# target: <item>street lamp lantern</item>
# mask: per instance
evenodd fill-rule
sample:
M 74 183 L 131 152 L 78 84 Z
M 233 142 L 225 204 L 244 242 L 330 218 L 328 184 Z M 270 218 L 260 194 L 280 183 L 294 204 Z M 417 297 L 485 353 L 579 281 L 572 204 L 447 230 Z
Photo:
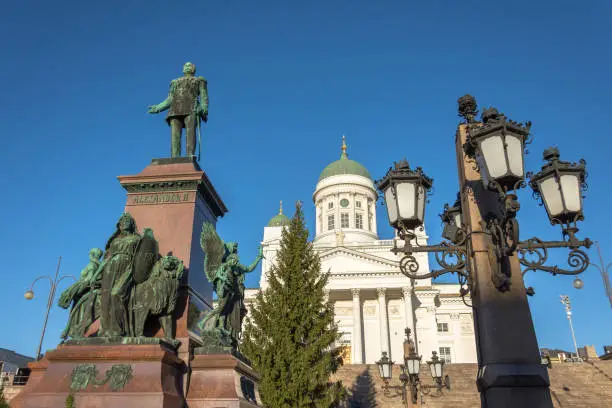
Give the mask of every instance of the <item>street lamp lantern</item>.
M 445 204 L 443 213 L 440 216 L 444 225 L 442 233 L 442 237 L 456 244 L 461 241 L 461 240 L 465 235 L 462 228 L 463 224 L 460 197 L 458 197 L 455 203 L 451 206 Z
M 406 356 L 405 359 L 405 365 L 407 369 L 409 375 L 416 375 L 418 376 L 420 370 L 421 356 L 419 356 L 415 353 L 413 352 L 409 354 L 411 355 Z
M 410 328 L 405 328 L 406 338 L 404 342 L 404 364 L 400 366 L 401 373 L 399 377 L 400 386 L 390 385 L 391 373 L 393 364 L 387 355 L 387 352 L 383 352 L 380 361 L 375 362 L 379 368 L 380 376 L 384 383 L 383 390 L 385 396 L 390 397 L 401 395 L 404 407 L 409 407 L 408 396 L 410 395 L 413 404 L 417 403 L 419 394 L 424 395 L 441 396 L 444 388 L 450 389 L 450 381 L 447 375 L 444 384 L 441 379 L 443 362 L 440 362 L 439 378 L 434 377 L 435 384 L 431 385 L 421 383 L 419 376 L 421 357 L 417 355 L 415 345 L 409 336 L 411 332 Z M 437 357 L 434 351 L 434 360 L 438 363 Z M 437 390 L 437 394 L 429 393 L 433 390 Z M 427 362 L 431 365 L 433 362 Z
M 462 219 L 461 208 L 459 200 L 457 200 L 457 201 L 452 207 L 448 207 L 446 211 L 448 216 L 450 220 L 452 220 L 455 226 L 460 227 L 462 226 Z
M 584 283 L 580 278 L 576 277 L 573 282 L 573 287 L 576 289 L 582 289 L 584 285 Z
M 499 187 L 505 192 L 516 189 L 524 179 L 524 150 L 530 129 L 531 123 L 522 124 L 509 120 L 494 108 L 489 108 L 482 112 L 482 126 L 471 128 L 465 151 L 475 159 L 481 171 L 483 182 L 488 188 L 495 189 Z
M 406 339 L 404 342 L 404 364 L 409 375 L 412 376 L 418 376 L 420 369 L 421 357 L 416 352 L 416 348 L 410 337 L 411 329 L 407 327 L 405 331 L 406 335 Z
M 443 371 L 444 361 L 439 359 L 436 351 L 432 351 L 432 357 L 431 361 L 427 361 L 432 377 L 436 382 L 440 383 L 443 376 Z
M 407 161 L 404 159 L 394 164 L 394 168 L 390 168 L 384 178 L 378 182 L 378 187 L 383 193 L 384 197 L 390 224 L 399 232 L 401 237 L 413 235 L 407 230 L 412 230 L 423 225 L 426 197 L 428 192 L 432 186 L 433 180 L 425 175 L 420 167 L 412 170 Z
M 548 214 L 551 224 L 570 224 L 583 219 L 582 193 L 586 186 L 586 164 L 583 159 L 578 163 L 561 162 L 558 148 L 552 147 L 544 150 L 543 157 L 547 162 L 537 174 L 530 174 L 530 184 L 536 195 L 540 196 Z
M 34 298 L 34 292 L 31 290 L 29 290 L 25 292 L 24 296 L 26 300 L 30 300 Z
M 379 369 L 379 373 L 381 377 L 384 381 L 389 381 L 392 377 L 392 367 L 394 363 L 390 359 L 387 354 L 387 352 L 383 351 L 381 359 L 378 361 L 376 363 Z

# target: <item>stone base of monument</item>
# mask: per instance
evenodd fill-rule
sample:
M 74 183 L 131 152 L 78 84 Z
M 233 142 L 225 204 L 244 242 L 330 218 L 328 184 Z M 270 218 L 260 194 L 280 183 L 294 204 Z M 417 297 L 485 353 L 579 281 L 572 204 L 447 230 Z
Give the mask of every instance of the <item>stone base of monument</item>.
M 74 398 L 74 406 L 80 408 L 126 407 L 149 408 L 155 407 L 172 408 L 182 408 L 184 404 L 182 380 L 186 365 L 176 356 L 176 347 L 159 339 L 149 339 L 145 342 L 135 338 L 132 345 L 128 339 L 122 339 L 120 344 L 111 344 L 113 339 L 96 339 L 81 340 L 78 345 L 72 344 L 59 345 L 57 349 L 48 351 L 41 361 L 30 363 L 32 375 L 23 391 L 11 401 L 11 407 L 20 408 L 50 408 L 65 407 L 67 397 L 72 394 Z
M 262 406 L 258 389 L 259 375 L 255 373 L 245 358 L 235 353 L 224 352 L 212 353 L 209 347 L 195 348 L 193 359 L 191 363 L 191 372 L 187 397 L 187 405 L 191 408 L 253 408 Z

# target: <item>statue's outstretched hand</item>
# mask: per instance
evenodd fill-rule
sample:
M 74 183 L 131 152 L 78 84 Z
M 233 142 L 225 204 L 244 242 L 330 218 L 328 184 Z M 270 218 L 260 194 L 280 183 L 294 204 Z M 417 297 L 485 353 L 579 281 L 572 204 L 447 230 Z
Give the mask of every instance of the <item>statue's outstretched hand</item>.
M 263 246 L 260 245 L 259 247 L 258 256 L 260 259 L 264 258 L 263 253 Z
M 157 105 L 150 105 L 152 106 L 148 106 L 148 113 L 153 114 L 159 113 L 160 111 L 157 107 Z
M 199 107 L 197 110 L 197 115 L 206 123 L 208 119 L 208 111 L 203 109 L 204 108 Z

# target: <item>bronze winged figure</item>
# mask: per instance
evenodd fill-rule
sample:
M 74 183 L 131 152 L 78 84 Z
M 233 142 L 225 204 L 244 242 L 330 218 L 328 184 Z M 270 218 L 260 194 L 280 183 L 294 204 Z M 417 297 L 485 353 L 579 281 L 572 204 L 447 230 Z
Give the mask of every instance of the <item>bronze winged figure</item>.
M 238 244 L 234 242 L 224 242 L 218 235 L 214 226 L 206 221 L 203 226 L 200 241 L 204 254 L 204 268 L 207 278 L 212 284 L 218 299 L 216 307 L 205 316 L 198 324 L 201 331 L 212 330 L 217 331 L 219 335 L 230 338 L 233 345 L 235 345 L 240 335 L 242 320 L 244 316 L 244 282 L 245 274 L 253 271 L 263 257 L 261 246 L 258 255 L 252 264 L 248 266 L 240 265 L 238 253 Z

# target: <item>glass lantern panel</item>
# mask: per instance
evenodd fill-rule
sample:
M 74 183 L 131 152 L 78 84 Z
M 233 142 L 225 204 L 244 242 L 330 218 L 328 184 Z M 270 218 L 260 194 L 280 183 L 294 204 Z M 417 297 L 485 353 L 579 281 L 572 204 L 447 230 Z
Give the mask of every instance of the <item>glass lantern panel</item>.
M 401 182 L 396 186 L 399 215 L 400 219 L 414 219 L 416 216 L 415 209 L 416 203 L 415 184 L 411 182 Z
M 540 192 L 542 197 L 549 212 L 549 217 L 555 217 L 562 213 L 564 209 L 558 182 L 553 175 L 552 175 L 544 179 L 540 183 Z
M 392 364 L 390 363 L 384 363 L 383 366 L 383 378 L 390 379 L 391 377 L 392 369 L 391 371 Z
M 436 378 L 441 378 L 443 374 L 442 372 L 443 368 L 443 364 L 440 362 L 439 362 L 435 364 Z
M 454 218 L 455 225 L 458 227 L 460 227 L 462 226 L 461 213 L 459 212 L 455 214 L 453 218 Z
M 384 378 L 384 373 L 383 366 L 385 366 L 381 363 L 378 364 L 379 371 L 379 375 L 380 373 L 381 378 Z
M 419 185 L 418 189 L 417 204 L 417 215 L 418 219 L 422 222 L 424 221 L 424 217 L 425 203 L 426 193 L 423 187 Z
M 561 175 L 560 180 L 561 188 L 567 211 L 578 212 L 581 210 L 581 197 L 579 180 L 577 175 L 572 174 Z
M 436 376 L 436 372 L 435 365 L 436 364 L 432 363 L 430 364 L 429 365 L 430 371 L 432 378 L 435 378 Z
M 514 175 L 522 178 L 524 173 L 523 155 L 524 149 L 523 151 L 522 143 L 520 138 L 514 135 L 507 135 L 505 141 L 506 139 L 506 145 L 508 160 L 509 162 L 510 172 Z
M 496 179 L 505 175 L 508 171 L 505 158 L 505 152 L 501 136 L 496 134 L 495 134 L 482 141 L 480 144 L 480 148 L 489 177 L 493 179 Z
M 408 362 L 408 373 L 412 375 L 418 374 L 420 369 L 419 359 L 409 359 Z
M 397 203 L 393 193 L 393 190 L 390 185 L 384 192 L 385 202 L 390 223 L 393 224 L 397 221 Z

